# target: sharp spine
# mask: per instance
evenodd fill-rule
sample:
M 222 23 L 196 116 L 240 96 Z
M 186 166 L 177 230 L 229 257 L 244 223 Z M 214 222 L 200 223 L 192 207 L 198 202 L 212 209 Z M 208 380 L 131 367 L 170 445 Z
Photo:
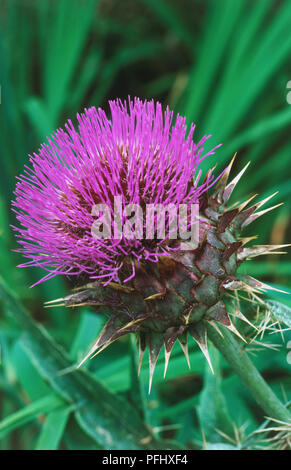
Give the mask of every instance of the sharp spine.
M 188 348 L 188 335 L 186 331 L 184 334 L 180 335 L 180 336 L 178 339 L 179 342 L 183 352 L 186 358 L 186 359 L 189 369 L 191 368 L 189 355 Z
M 152 385 L 152 381 L 155 368 L 158 357 L 163 344 L 163 337 L 158 333 L 150 333 L 148 336 L 149 359 L 149 388 L 148 393 L 150 394 L 151 389 Z
M 248 162 L 245 166 L 237 175 L 226 187 L 224 193 L 224 197 L 223 195 L 224 202 L 227 202 L 231 195 L 233 191 L 240 179 L 243 175 L 247 169 L 250 164 L 250 162 Z
M 248 199 L 242 203 L 235 207 L 233 208 L 238 210 L 238 214 L 239 213 L 254 199 L 259 195 L 257 194 L 255 194 Z
M 234 162 L 237 155 L 237 153 L 235 153 L 230 163 L 226 169 L 222 176 L 218 182 L 212 196 L 213 199 L 217 198 L 219 203 L 223 203 L 224 202 L 223 198 L 226 187 L 230 172 Z
M 198 345 L 205 357 L 213 374 L 214 374 L 214 372 L 209 353 L 207 343 L 207 331 L 205 325 L 201 323 L 199 323 L 194 327 L 190 328 L 189 331 L 191 335 Z
M 138 377 L 140 374 L 142 363 L 143 358 L 146 347 L 146 345 L 145 338 L 143 333 L 140 333 L 139 338 L 139 356 L 138 373 Z
M 277 252 L 272 250 L 275 250 L 280 249 L 286 247 L 291 246 L 291 244 L 284 244 L 282 245 L 256 245 L 249 247 L 244 248 L 240 251 L 238 252 L 237 256 L 238 260 L 242 261 L 246 259 L 268 254 L 280 254 L 285 252 Z

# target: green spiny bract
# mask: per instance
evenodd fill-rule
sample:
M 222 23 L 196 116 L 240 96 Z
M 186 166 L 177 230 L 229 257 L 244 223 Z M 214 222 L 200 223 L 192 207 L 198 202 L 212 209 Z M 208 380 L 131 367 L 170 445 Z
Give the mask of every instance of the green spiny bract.
M 246 246 L 254 237 L 241 237 L 242 230 L 263 214 L 277 206 L 258 211 L 273 195 L 260 202 L 250 206 L 252 198 L 241 204 L 228 208 L 229 198 L 248 165 L 228 184 L 228 180 L 234 157 L 213 191 L 209 194 L 205 191 L 200 202 L 199 231 L 199 247 L 193 251 L 173 252 L 171 256 L 160 257 L 158 263 L 143 263 L 136 269 L 135 276 L 127 285 L 112 282 L 106 285 L 99 281 L 90 283 L 78 289 L 71 295 L 62 300 L 62 304 L 70 307 L 84 305 L 94 306 L 97 310 L 105 306 L 111 309 L 112 315 L 81 364 L 89 357 L 98 353 L 115 341 L 128 333 L 137 333 L 139 338 L 140 368 L 145 350 L 149 349 L 150 379 L 150 387 L 158 356 L 164 344 L 165 351 L 165 374 L 173 345 L 178 340 L 185 354 L 189 366 L 188 346 L 187 341 L 188 335 L 193 337 L 211 365 L 207 347 L 207 321 L 217 328 L 220 323 L 240 336 L 230 318 L 225 301 L 231 291 L 243 290 L 249 293 L 256 292 L 269 288 L 267 285 L 249 276 L 236 273 L 244 260 L 268 253 L 277 253 L 277 250 L 288 245 L 262 245 Z M 245 319 L 241 312 L 236 312 L 240 318 Z M 58 301 L 48 303 L 52 305 Z

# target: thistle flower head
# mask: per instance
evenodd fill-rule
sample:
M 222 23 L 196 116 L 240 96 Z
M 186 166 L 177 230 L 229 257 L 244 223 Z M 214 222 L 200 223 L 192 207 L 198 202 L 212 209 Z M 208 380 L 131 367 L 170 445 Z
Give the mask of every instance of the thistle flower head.
M 174 343 L 179 341 L 189 363 L 187 339 L 189 335 L 195 340 L 210 363 L 207 347 L 207 322 L 219 329 L 218 324 L 222 324 L 240 336 L 229 316 L 230 303 L 233 315 L 249 323 L 240 311 L 240 306 L 233 303 L 239 289 L 253 296 L 270 287 L 249 276 L 239 274 L 238 269 L 244 260 L 268 253 L 276 253 L 285 245 L 265 245 L 245 246 L 255 237 L 241 237 L 241 231 L 271 208 L 257 211 L 273 196 L 249 206 L 253 197 L 228 209 L 229 198 L 248 165 L 233 180 L 228 181 L 234 159 L 217 179 L 210 170 L 200 184 L 199 163 L 214 151 L 203 153 L 203 145 L 209 136 L 205 136 L 196 145 L 193 141 L 194 125 L 186 132 L 185 118 L 178 116 L 173 124 L 173 113 L 168 109 L 163 113 L 160 104 L 136 99 L 125 104 L 120 101 L 110 102 L 111 119 L 100 109 L 91 108 L 78 116 L 78 132 L 69 120 L 64 130 L 60 129 L 31 158 L 31 166 L 27 167 L 17 186 L 14 206 L 21 228 L 15 228 L 22 247 L 20 251 L 30 260 L 22 266 L 40 266 L 49 272 L 44 280 L 57 274 L 78 275 L 85 274 L 94 281 L 76 289 L 74 293 L 61 300 L 60 305 L 72 306 L 87 305 L 110 308 L 112 314 L 84 360 L 100 351 L 125 334 L 138 332 L 140 343 L 140 365 L 146 348 L 149 349 L 150 385 L 158 356 L 163 345 L 165 349 L 165 373 Z M 126 226 L 128 214 L 115 207 L 117 197 L 123 205 L 137 205 L 143 210 L 147 205 L 174 206 L 199 205 L 199 226 L 196 246 L 188 250 L 181 250 L 180 239 L 171 238 L 171 215 L 165 218 L 166 230 L 162 237 L 144 237 L 144 219 L 141 224 L 142 236 L 138 236 L 132 225 Z M 105 237 L 97 237 L 93 229 L 97 214 L 91 209 L 101 205 L 106 216 L 102 221 L 103 227 L 109 228 L 117 212 L 128 230 L 128 234 L 115 230 Z M 192 218 L 182 218 L 179 213 L 178 224 L 180 229 L 192 224 Z M 158 225 L 159 213 L 154 218 Z M 55 305 L 60 299 L 49 303 Z M 215 189 L 208 191 L 216 183 Z
M 108 281 L 122 282 L 131 279 L 139 262 L 156 262 L 159 255 L 168 255 L 172 248 L 166 239 L 157 240 L 133 237 L 116 237 L 114 233 L 105 239 L 98 239 L 91 233 L 95 218 L 93 207 L 99 203 L 108 206 L 112 220 L 116 211 L 115 198 L 119 198 L 122 205 L 137 204 L 143 208 L 148 204 L 176 205 L 197 203 L 201 195 L 214 179 L 211 172 L 200 186 L 192 181 L 199 175 L 199 163 L 215 150 L 203 154 L 203 145 L 210 136 L 204 136 L 196 145 L 193 141 L 194 125 L 187 134 L 185 119 L 178 115 L 173 125 L 173 113 L 167 108 L 164 114 L 159 103 L 129 99 L 128 104 L 119 100 L 110 102 L 111 118 L 107 117 L 102 109 L 90 108 L 78 117 L 78 131 L 69 120 L 64 129 L 57 130 L 39 150 L 30 157 L 30 167 L 27 166 L 17 185 L 14 205 L 21 228 L 16 228 L 22 249 L 18 250 L 31 260 L 21 266 L 39 266 L 48 271 L 47 279 L 57 274 L 76 275 L 85 273 L 90 277 Z

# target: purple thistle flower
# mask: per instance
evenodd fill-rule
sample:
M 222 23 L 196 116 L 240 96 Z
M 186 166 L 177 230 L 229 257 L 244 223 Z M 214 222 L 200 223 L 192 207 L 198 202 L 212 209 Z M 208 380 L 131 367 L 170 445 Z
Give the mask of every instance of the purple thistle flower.
M 178 115 L 173 125 L 173 113 L 167 108 L 163 114 L 160 103 L 129 99 L 128 104 L 119 101 L 110 102 L 111 119 L 107 118 L 103 110 L 92 108 L 78 116 L 78 132 L 69 120 L 64 129 L 57 130 L 31 159 L 31 166 L 26 168 L 17 185 L 14 210 L 22 227 L 15 229 L 22 248 L 18 250 L 30 261 L 20 266 L 40 266 L 48 272 L 43 281 L 59 274 L 78 275 L 78 289 L 68 296 L 48 302 L 48 306 L 78 306 L 89 305 L 97 310 L 104 307 L 110 309 L 111 315 L 98 337 L 79 365 L 128 333 L 137 333 L 139 340 L 139 371 L 147 347 L 149 352 L 150 389 L 154 371 L 162 345 L 165 349 L 165 374 L 174 344 L 179 341 L 189 365 L 188 336 L 192 337 L 199 346 L 211 366 L 207 345 L 207 335 L 209 323 L 219 330 L 220 323 L 242 338 L 230 317 L 225 295 L 242 290 L 251 296 L 271 287 L 238 271 L 243 260 L 274 252 L 287 245 L 263 245 L 245 246 L 255 237 L 241 237 L 242 230 L 263 214 L 277 206 L 258 211 L 273 195 L 249 207 L 252 197 L 246 201 L 229 207 L 228 203 L 234 189 L 249 165 L 244 167 L 235 178 L 228 182 L 235 155 L 223 173 L 215 178 L 210 170 L 200 185 L 199 163 L 216 149 L 203 154 L 203 145 L 210 136 L 204 136 L 196 145 L 193 141 L 194 126 L 186 133 L 185 119 Z M 148 205 L 179 208 L 178 237 L 171 237 L 171 218 L 169 213 L 163 222 L 165 231 L 161 236 L 147 237 L 148 221 L 141 220 L 142 237 L 132 224 L 126 209 L 130 203 L 147 210 Z M 185 250 L 181 249 L 183 237 L 180 228 L 186 232 L 193 219 L 180 217 L 180 208 L 199 203 L 199 227 L 196 246 Z M 98 219 L 103 229 L 113 228 L 106 237 L 97 238 L 94 230 L 97 216 L 95 209 L 101 206 L 102 217 Z M 239 304 L 232 305 L 232 314 L 250 322 L 241 314 Z M 154 217 L 154 228 L 159 227 L 160 215 L 158 211 Z M 116 231 L 116 212 L 121 221 L 121 230 Z M 97 280 L 82 285 L 83 277 Z M 121 209 L 115 210 L 116 197 L 121 203 Z M 107 209 L 110 217 L 102 218 Z M 206 191 L 217 182 L 216 188 Z
M 104 110 L 93 107 L 78 116 L 78 131 L 69 120 L 64 129 L 58 129 L 39 150 L 30 157 L 31 165 L 26 167 L 17 184 L 13 205 L 21 228 L 13 227 L 22 246 L 18 251 L 31 260 L 19 266 L 39 266 L 49 272 L 40 282 L 60 274 L 77 275 L 84 273 L 90 278 L 105 281 L 126 282 L 134 276 L 136 267 L 141 262 L 156 262 L 160 255 L 167 255 L 176 248 L 166 240 L 153 240 L 120 238 L 96 239 L 91 233 L 95 218 L 91 208 L 98 203 L 106 204 L 114 213 L 114 197 L 119 196 L 124 204 L 139 204 L 143 207 L 147 204 L 177 205 L 197 203 L 204 191 L 216 182 L 210 170 L 202 185 L 198 185 L 200 173 L 199 165 L 203 159 L 214 153 L 215 148 L 203 155 L 203 145 L 210 136 L 204 136 L 196 145 L 193 141 L 194 124 L 187 135 L 185 119 L 178 115 L 173 125 L 173 113 L 168 109 L 163 113 L 161 104 L 153 101 L 143 101 L 136 99 L 125 104 L 118 100 L 110 102 L 111 119 L 107 118 Z

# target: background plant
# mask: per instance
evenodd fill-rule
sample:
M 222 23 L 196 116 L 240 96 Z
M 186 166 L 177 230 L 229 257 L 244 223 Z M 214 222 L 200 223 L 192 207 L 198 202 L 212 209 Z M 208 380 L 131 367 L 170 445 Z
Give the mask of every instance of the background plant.
M 239 154 L 236 164 L 239 170 L 251 159 L 251 171 L 235 193 L 236 200 L 258 192 L 263 198 L 279 190 L 274 203 L 284 201 L 284 205 L 255 223 L 253 234 L 260 234 L 259 243 L 279 244 L 290 241 L 290 143 L 291 106 L 286 102 L 287 84 L 291 77 L 290 63 L 291 45 L 291 6 L 289 1 L 207 0 L 138 0 L 102 0 L 1 0 L 0 41 L 0 73 L 1 95 L 0 120 L 0 231 L 1 307 L 0 330 L 1 352 L 0 379 L 0 448 L 46 449 L 65 448 L 71 449 L 158 447 L 161 439 L 169 439 L 189 448 L 254 448 L 271 445 L 275 430 L 256 433 L 260 426 L 274 429 L 274 423 L 264 425 L 264 414 L 217 351 L 212 351 L 216 374 L 210 374 L 199 350 L 191 348 L 189 371 L 178 347 L 174 349 L 166 380 L 162 379 L 162 362 L 158 363 L 151 395 L 146 395 L 147 373 L 146 360 L 139 380 L 136 374 L 136 347 L 129 341 L 120 341 L 88 364 L 88 372 L 56 375 L 57 371 L 68 369 L 84 354 L 101 329 L 103 318 L 88 309 L 71 310 L 62 308 L 44 309 L 43 303 L 68 293 L 70 282 L 57 278 L 29 290 L 29 286 L 42 276 L 38 269 L 22 270 L 16 267 L 21 258 L 10 250 L 16 247 L 9 224 L 15 222 L 10 206 L 15 179 L 27 162 L 27 154 L 35 150 L 48 134 L 86 106 L 92 105 L 106 107 L 108 99 L 130 95 L 158 99 L 197 124 L 197 137 L 205 133 L 212 133 L 211 146 L 223 142 L 218 165 L 221 170 L 236 150 Z M 247 347 L 254 363 L 283 402 L 291 399 L 290 365 L 287 361 L 289 331 L 284 332 L 285 344 L 277 330 L 291 327 L 289 295 L 277 292 L 268 296 L 277 302 L 267 325 L 263 321 L 264 312 L 258 312 L 257 324 L 260 334 L 248 329 L 250 343 Z M 291 254 L 281 257 L 265 257 L 248 263 L 248 272 L 290 293 Z M 121 420 L 115 399 L 122 400 L 125 412 Z M 37 328 L 35 321 L 43 325 L 47 331 Z

